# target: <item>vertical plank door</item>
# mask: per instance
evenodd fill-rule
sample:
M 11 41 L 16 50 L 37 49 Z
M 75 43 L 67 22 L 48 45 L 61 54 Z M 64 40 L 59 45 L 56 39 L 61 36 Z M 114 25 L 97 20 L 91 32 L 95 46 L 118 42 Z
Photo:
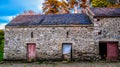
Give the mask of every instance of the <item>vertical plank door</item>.
M 27 53 L 28 51 L 27 56 L 28 59 L 27 59 L 29 62 L 37 60 L 36 59 L 36 47 L 35 43 L 28 43 L 27 46 Z
M 113 42 L 114 43 L 110 42 L 112 43 L 107 43 L 107 60 L 114 61 L 118 60 L 118 44 Z

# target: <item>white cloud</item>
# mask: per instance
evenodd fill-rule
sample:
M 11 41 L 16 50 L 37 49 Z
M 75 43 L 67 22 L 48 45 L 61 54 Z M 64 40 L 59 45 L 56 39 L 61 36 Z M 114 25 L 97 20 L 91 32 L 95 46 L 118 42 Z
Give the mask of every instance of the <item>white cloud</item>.
M 38 12 L 42 12 L 42 6 L 44 5 L 42 5 L 44 2 L 44 0 L 39 0 L 39 4 L 37 5 L 37 9 L 40 11 Z
M 0 29 L 4 29 L 6 24 L 8 23 L 2 23 L 4 24 L 0 24 Z
M 0 24 L 0 29 L 4 29 L 6 24 L 12 20 L 14 18 L 12 17 L 16 17 L 14 16 L 0 16 L 0 20 L 3 20 L 4 22 L 1 21 Z
M 14 17 L 16 16 L 0 16 L 0 19 L 7 21 L 11 21 L 13 18 Z
M 36 12 L 43 12 L 41 11 L 42 9 L 42 3 L 46 0 L 15 0 L 15 3 L 19 6 L 23 8 L 25 9 L 23 10 L 32 10 Z

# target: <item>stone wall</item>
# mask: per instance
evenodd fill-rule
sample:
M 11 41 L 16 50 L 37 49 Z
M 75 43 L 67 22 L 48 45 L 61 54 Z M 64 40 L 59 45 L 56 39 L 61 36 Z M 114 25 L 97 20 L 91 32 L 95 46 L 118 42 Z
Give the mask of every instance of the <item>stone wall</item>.
M 116 17 L 114 18 L 96 18 L 100 20 L 98 21 L 93 21 L 94 23 L 94 39 L 95 43 L 97 46 L 98 48 L 99 46 L 99 42 L 102 41 L 106 42 L 104 41 L 109 42 L 118 42 L 118 48 L 120 52 L 120 18 L 118 17 L 119 18 Z M 120 56 L 120 53 L 119 54 Z
M 27 43 L 36 43 L 37 60 L 38 59 L 62 59 L 62 43 L 72 43 L 72 59 L 81 60 L 98 60 L 100 59 L 99 52 L 99 42 L 102 41 L 107 41 L 105 42 L 113 41 L 118 42 L 118 48 L 119 50 L 120 51 L 120 18 L 116 18 L 118 17 L 114 18 L 96 18 L 100 20 L 99 21 L 95 21 L 94 18 L 91 18 L 92 22 L 93 21 L 94 25 L 94 26 L 58 26 L 47 26 L 29 27 L 6 27 L 5 32 L 5 42 L 4 55 L 4 59 L 14 60 L 23 59 L 27 59 L 27 55 L 26 57 L 27 51 Z M 33 39 L 31 36 L 31 32 L 33 32 Z M 120 52 L 119 52 L 119 56 L 120 55 Z
M 17 59 L 27 59 L 26 55 L 27 53 L 27 43 L 36 43 L 37 60 L 38 59 L 54 59 L 59 58 L 57 59 L 62 59 L 62 43 L 72 43 L 72 58 L 82 60 L 88 60 L 95 59 L 94 56 L 98 55 L 98 53 L 96 47 L 94 43 L 94 37 L 93 26 L 89 26 L 79 27 L 80 26 L 74 27 L 56 27 L 52 26 L 54 27 L 33 27 L 29 28 L 29 27 L 20 28 L 10 27 L 6 27 L 5 32 L 5 42 L 4 55 L 4 59 L 10 59 L 8 60 Z M 31 32 L 33 32 L 33 38 L 31 38 Z
M 95 21 L 94 24 L 94 29 L 95 35 L 94 33 L 95 36 L 95 40 L 97 41 L 101 41 L 99 40 L 103 41 L 101 40 L 106 41 L 120 41 L 120 18 L 101 18 L 100 21 Z M 98 34 L 98 32 L 101 32 L 101 34 Z

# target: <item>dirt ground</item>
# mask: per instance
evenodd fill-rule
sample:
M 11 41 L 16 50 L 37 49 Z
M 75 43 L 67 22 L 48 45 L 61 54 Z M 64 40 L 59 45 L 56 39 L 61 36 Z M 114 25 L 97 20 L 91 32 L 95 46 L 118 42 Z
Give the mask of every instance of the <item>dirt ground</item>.
M 33 63 L 28 63 L 14 62 L 3 62 L 5 63 L 1 63 L 0 66 L 1 67 L 120 67 L 120 62 L 113 62 L 107 63 L 109 62 L 105 63 L 107 62 L 76 62 L 68 63 L 58 62 L 44 63 L 35 62 Z

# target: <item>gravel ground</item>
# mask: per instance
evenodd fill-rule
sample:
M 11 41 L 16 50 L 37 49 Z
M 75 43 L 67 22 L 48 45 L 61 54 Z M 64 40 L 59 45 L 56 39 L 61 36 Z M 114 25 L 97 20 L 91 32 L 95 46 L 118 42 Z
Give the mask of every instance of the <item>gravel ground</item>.
M 117 62 L 115 63 L 116 62 L 112 63 L 100 62 L 92 62 L 94 63 L 90 62 L 78 62 L 66 63 L 60 62 L 56 62 L 52 63 L 54 62 L 48 63 L 42 63 L 36 62 L 32 63 L 28 63 L 14 62 L 3 62 L 5 63 L 1 63 L 0 66 L 1 67 L 120 67 L 120 62 Z

